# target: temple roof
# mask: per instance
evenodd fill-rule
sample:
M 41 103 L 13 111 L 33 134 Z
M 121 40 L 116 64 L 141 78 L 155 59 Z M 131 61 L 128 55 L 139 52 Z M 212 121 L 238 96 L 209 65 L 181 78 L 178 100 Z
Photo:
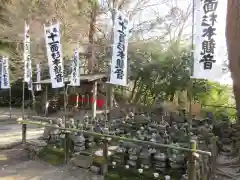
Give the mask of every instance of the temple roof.
M 94 74 L 81 74 L 80 77 L 80 82 L 83 81 L 91 82 L 100 80 L 104 80 L 107 79 L 107 74 L 105 73 L 96 73 Z M 51 79 L 45 79 L 43 80 L 39 81 L 41 82 L 32 82 L 35 84 L 49 84 L 51 83 Z M 70 77 L 65 77 L 64 80 L 65 83 L 70 83 Z

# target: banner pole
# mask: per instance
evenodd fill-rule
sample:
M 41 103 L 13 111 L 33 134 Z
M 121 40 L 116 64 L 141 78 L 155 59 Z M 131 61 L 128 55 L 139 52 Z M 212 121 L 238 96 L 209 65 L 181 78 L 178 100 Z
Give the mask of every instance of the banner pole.
M 10 82 L 9 86 L 10 84 L 9 91 L 9 106 L 10 114 L 9 112 L 10 119 L 11 121 L 12 117 L 12 102 L 11 104 L 12 98 L 11 85 L 10 81 L 9 84 Z
M 194 32 L 195 16 L 195 0 L 193 0 L 192 3 L 192 35 L 191 52 L 191 65 L 190 63 L 191 69 L 190 73 L 189 90 L 188 89 L 189 97 L 189 126 L 191 129 L 192 125 L 192 108 L 193 96 L 192 98 L 193 94 L 193 79 L 190 77 L 193 75 L 194 63 Z
M 24 100 L 25 102 L 25 84 L 24 79 L 23 77 L 22 92 L 23 92 L 22 97 L 22 119 L 24 120 L 25 119 L 24 115 L 25 113 L 25 109 L 24 108 L 25 104 Z M 26 124 L 22 124 L 22 143 L 25 144 L 26 142 Z

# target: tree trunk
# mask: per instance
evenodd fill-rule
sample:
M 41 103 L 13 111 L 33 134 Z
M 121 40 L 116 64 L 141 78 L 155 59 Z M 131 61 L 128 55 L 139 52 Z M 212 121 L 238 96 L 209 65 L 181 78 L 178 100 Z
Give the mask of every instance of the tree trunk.
M 237 109 L 238 121 L 239 123 L 240 111 L 240 0 L 228 0 L 227 13 L 226 33 L 227 43 L 228 53 L 229 63 L 229 67 L 233 81 L 233 90 L 235 97 L 236 105 Z
M 137 76 L 137 77 L 134 82 L 133 89 L 132 87 L 131 95 L 129 99 L 129 102 L 132 102 L 134 97 L 137 86 L 138 82 L 140 78 L 140 72 Z
M 93 3 L 92 6 L 91 11 L 92 9 L 90 19 L 90 24 L 88 36 L 89 42 L 87 58 L 88 62 L 88 73 L 92 73 L 94 70 L 96 63 L 95 55 L 94 50 L 94 37 L 96 30 L 95 25 L 96 27 L 96 20 L 98 7 L 97 7 L 96 3 Z

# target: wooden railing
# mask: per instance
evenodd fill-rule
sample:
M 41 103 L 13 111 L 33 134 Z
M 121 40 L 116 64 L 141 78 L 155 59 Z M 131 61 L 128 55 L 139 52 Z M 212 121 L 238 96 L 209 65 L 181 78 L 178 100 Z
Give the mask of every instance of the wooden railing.
M 20 117 L 17 121 L 22 124 L 26 124 L 25 125 L 29 124 L 36 125 L 44 127 L 49 127 L 57 129 L 62 130 L 66 135 L 65 141 L 69 141 L 67 139 L 69 133 L 75 132 L 79 132 L 85 135 L 88 135 L 96 137 L 100 137 L 104 138 L 103 154 L 104 158 L 103 170 L 102 173 L 105 174 L 108 172 L 108 143 L 107 138 L 110 138 L 115 140 L 119 140 L 137 143 L 135 144 L 149 145 L 156 148 L 167 148 L 174 149 L 187 152 L 189 153 L 188 160 L 188 180 L 197 180 L 196 160 L 199 158 L 199 155 L 204 156 L 212 157 L 212 167 L 211 171 L 213 172 L 215 167 L 215 150 L 212 151 L 214 152 L 209 152 L 196 149 L 197 145 L 196 141 L 191 139 L 190 144 L 190 148 L 179 147 L 163 144 L 155 143 L 148 141 L 144 141 L 117 136 L 106 134 L 102 134 L 94 132 L 81 130 L 79 129 L 68 128 L 56 127 L 47 123 L 46 122 L 47 120 L 52 118 L 43 118 L 45 122 L 40 122 L 33 121 L 29 120 L 24 120 Z M 65 153 L 65 157 L 66 163 L 69 159 L 69 157 L 68 153 Z M 65 152 L 68 152 L 69 147 L 65 147 Z M 207 173 L 203 171 L 201 172 L 203 178 L 204 178 L 203 174 Z M 23 139 L 23 143 L 25 143 L 26 139 Z M 209 167 L 205 167 L 205 169 L 209 169 Z M 26 136 L 23 136 L 23 138 L 26 138 Z M 23 134 L 25 133 L 27 132 L 23 132 Z M 200 178 L 203 180 L 205 179 Z

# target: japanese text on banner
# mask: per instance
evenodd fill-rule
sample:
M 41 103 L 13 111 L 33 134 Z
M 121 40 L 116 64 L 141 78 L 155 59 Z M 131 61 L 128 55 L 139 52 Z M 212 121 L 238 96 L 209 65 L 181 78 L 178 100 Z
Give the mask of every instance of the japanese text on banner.
M 71 74 L 70 85 L 73 86 L 80 86 L 80 75 L 79 68 L 80 64 L 78 63 L 80 63 L 79 56 L 79 52 L 78 45 L 74 50 L 73 60 L 72 61 Z
M 52 88 L 59 88 L 64 86 L 63 64 L 63 60 L 62 53 L 60 38 L 60 24 L 58 23 L 55 24 L 47 27 L 46 26 L 44 27 L 45 35 L 46 46 L 47 50 L 48 62 L 50 76 L 51 78 Z
M 194 68 L 193 77 L 195 78 L 212 80 L 217 77 L 218 77 L 220 72 L 219 69 L 216 56 L 216 37 L 217 33 L 216 24 L 218 23 L 217 20 L 218 15 L 217 15 L 216 11 L 218 7 L 218 0 L 197 0 L 196 3 L 196 26 L 195 43 L 194 64 Z
M 24 82 L 28 82 L 27 83 L 31 81 L 32 77 L 32 69 L 31 65 L 32 66 L 30 54 L 30 38 L 29 29 L 29 25 L 25 23 L 25 27 L 24 44 Z
M 125 86 L 127 85 L 127 55 L 129 27 L 128 26 L 129 22 L 128 18 L 121 13 L 122 12 L 117 11 L 116 13 L 114 27 L 114 37 L 113 52 L 111 64 L 110 81 L 111 84 L 113 84 Z
M 4 89 L 9 89 L 10 87 L 9 71 L 8 57 L 2 57 L 2 62 L 1 77 L 1 88 Z
M 41 71 L 40 64 L 36 64 L 37 80 L 36 89 L 36 91 L 41 91 L 41 82 L 40 84 L 41 78 Z

